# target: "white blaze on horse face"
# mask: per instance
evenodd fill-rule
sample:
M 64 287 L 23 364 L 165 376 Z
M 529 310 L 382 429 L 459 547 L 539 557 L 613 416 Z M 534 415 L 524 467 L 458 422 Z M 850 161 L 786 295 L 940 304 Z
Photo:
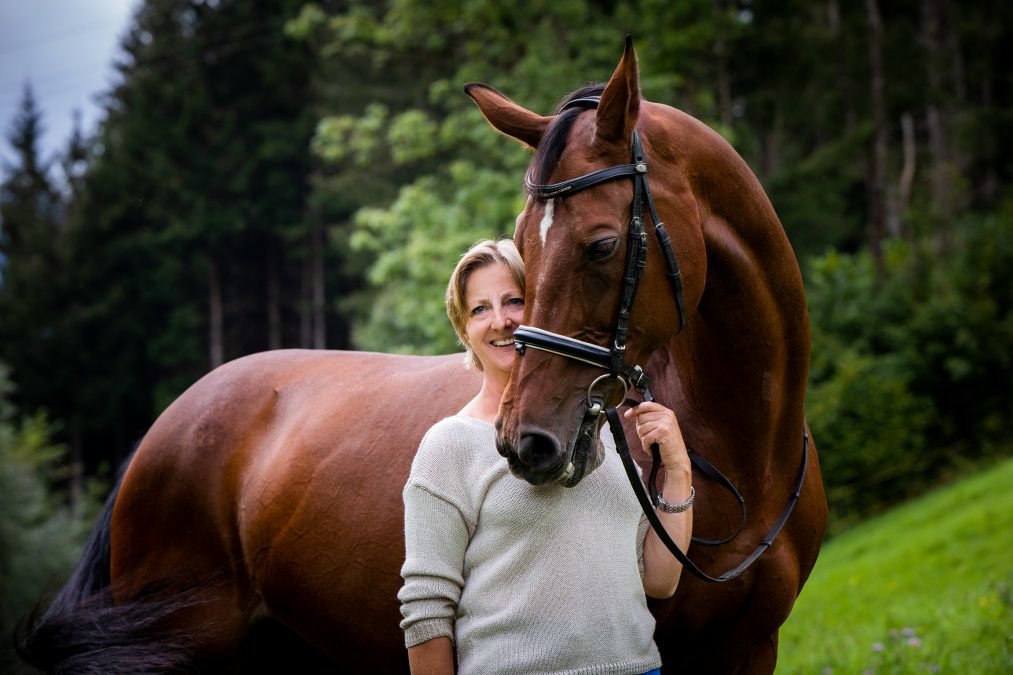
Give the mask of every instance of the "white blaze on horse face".
M 544 208 L 544 213 L 540 225 L 540 237 L 543 247 L 546 243 L 548 230 L 552 226 L 554 215 L 554 199 L 550 199 L 546 201 Z

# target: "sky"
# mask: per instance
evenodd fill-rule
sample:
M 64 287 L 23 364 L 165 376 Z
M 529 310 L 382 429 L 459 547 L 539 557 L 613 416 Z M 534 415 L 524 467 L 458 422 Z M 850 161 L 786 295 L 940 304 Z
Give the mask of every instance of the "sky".
M 44 133 L 40 147 L 43 158 L 50 158 L 64 150 L 72 133 L 74 109 L 81 111 L 83 132 L 91 133 L 102 116 L 97 97 L 111 88 L 115 75 L 112 65 L 119 52 L 120 39 L 128 27 L 132 12 L 140 0 L 0 0 L 0 156 L 6 164 L 14 158 L 7 138 L 20 103 L 25 83 L 30 82 L 43 115 Z

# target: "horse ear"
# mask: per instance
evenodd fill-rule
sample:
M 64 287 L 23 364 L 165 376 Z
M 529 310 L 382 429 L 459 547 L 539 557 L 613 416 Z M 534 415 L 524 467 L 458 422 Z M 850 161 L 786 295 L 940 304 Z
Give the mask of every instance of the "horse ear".
M 627 35 L 624 54 L 603 93 L 597 111 L 595 137 L 596 141 L 606 144 L 628 145 L 639 114 L 640 100 L 640 86 L 638 64 L 633 44 L 632 37 Z
M 518 105 L 501 93 L 489 86 L 478 83 L 471 83 L 464 86 L 465 91 L 474 101 L 488 122 L 496 129 L 506 135 L 518 140 L 532 148 L 537 147 L 552 118 L 540 116 Z

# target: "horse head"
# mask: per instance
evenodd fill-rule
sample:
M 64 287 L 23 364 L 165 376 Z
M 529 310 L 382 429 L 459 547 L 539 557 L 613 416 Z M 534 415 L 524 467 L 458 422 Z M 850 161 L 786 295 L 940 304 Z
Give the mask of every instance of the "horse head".
M 526 264 L 525 326 L 615 352 L 618 318 L 623 306 L 630 247 L 646 241 L 646 267 L 636 283 L 622 353 L 626 364 L 644 363 L 650 354 L 671 340 L 704 289 L 705 251 L 700 219 L 689 176 L 679 154 L 680 120 L 675 109 L 641 100 L 637 58 L 628 38 L 625 53 L 607 85 L 588 86 L 569 95 L 554 115 L 544 117 L 523 108 L 487 85 L 472 84 L 465 87 L 492 127 L 536 150 L 527 174 L 528 200 L 517 220 L 515 240 Z M 497 442 L 513 473 L 537 485 L 555 481 L 572 487 L 600 463 L 602 450 L 597 440 L 603 417 L 598 410 L 622 402 L 629 380 L 575 358 L 562 358 L 550 349 L 526 349 L 516 362 L 497 417 Z M 666 268 L 666 235 L 660 244 L 652 232 L 658 225 L 642 203 L 644 238 L 640 240 L 633 226 L 637 186 L 632 149 L 642 146 L 650 192 L 662 221 L 671 229 L 671 249 L 677 259 L 686 301 L 673 292 Z M 604 179 L 574 186 L 570 181 L 591 174 Z M 619 175 L 594 173 L 612 167 L 621 170 Z

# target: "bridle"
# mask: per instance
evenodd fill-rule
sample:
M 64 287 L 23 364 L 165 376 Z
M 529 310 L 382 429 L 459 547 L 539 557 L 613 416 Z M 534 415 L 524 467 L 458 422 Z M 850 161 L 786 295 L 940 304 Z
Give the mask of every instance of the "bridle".
M 626 259 L 619 309 L 609 349 L 533 327 L 519 326 L 514 333 L 515 348 L 521 353 L 528 347 L 559 355 L 607 370 L 610 377 L 621 380 L 628 391 L 632 387 L 649 399 L 649 381 L 641 367 L 629 364 L 624 358 L 629 331 L 629 320 L 639 283 L 646 269 L 647 239 L 643 217 L 645 202 L 650 212 L 657 239 L 666 261 L 668 278 L 678 307 L 680 332 L 687 322 L 681 275 L 670 238 L 657 213 L 647 178 L 648 169 L 638 132 L 634 130 L 632 136 L 632 163 L 610 167 L 563 182 L 540 185 L 532 183 L 529 175 L 525 180 L 526 191 L 536 199 L 567 197 L 594 186 L 628 176 L 633 176 L 634 190 Z M 570 101 L 559 112 L 574 108 L 596 109 L 601 97 L 586 97 Z
M 550 184 L 534 184 L 528 175 L 525 180 L 526 192 L 536 199 L 564 198 L 599 184 L 627 177 L 633 177 L 633 196 L 627 248 L 618 313 L 610 346 L 606 348 L 532 326 L 518 326 L 513 335 L 516 351 L 522 356 L 529 347 L 607 370 L 606 374 L 595 379 L 588 388 L 586 403 L 588 417 L 605 414 L 628 477 L 644 512 L 660 539 L 683 566 L 705 581 L 723 582 L 738 578 L 772 544 L 799 500 L 808 462 L 808 432 L 803 423 L 803 453 L 801 469 L 785 509 L 775 525 L 740 565 L 716 577 L 709 576 L 697 567 L 669 537 L 655 511 L 658 501 L 656 482 L 660 453 L 657 444 L 652 445 L 653 464 L 649 479 L 650 491 L 648 495 L 629 450 L 616 406 L 607 407 L 595 390 L 598 383 L 611 379 L 619 380 L 626 392 L 635 388 L 646 401 L 652 401 L 648 377 L 640 366 L 628 363 L 625 358 L 630 316 L 640 281 L 646 269 L 647 237 L 643 217 L 646 204 L 655 227 L 655 233 L 666 263 L 667 275 L 679 312 L 679 333 L 685 327 L 687 320 L 681 275 L 670 238 L 657 212 L 647 178 L 648 169 L 638 132 L 632 132 L 632 163 L 609 167 L 568 180 Z M 693 538 L 693 543 L 714 546 L 732 541 L 742 530 L 746 522 L 745 501 L 735 486 L 712 465 L 696 453 L 690 452 L 691 461 L 704 473 L 721 484 L 738 499 L 742 515 L 738 529 L 731 535 L 722 539 Z M 576 98 L 563 106 L 557 114 L 573 108 L 588 109 L 598 108 L 600 96 Z M 632 405 L 634 401 L 625 400 L 618 405 Z

